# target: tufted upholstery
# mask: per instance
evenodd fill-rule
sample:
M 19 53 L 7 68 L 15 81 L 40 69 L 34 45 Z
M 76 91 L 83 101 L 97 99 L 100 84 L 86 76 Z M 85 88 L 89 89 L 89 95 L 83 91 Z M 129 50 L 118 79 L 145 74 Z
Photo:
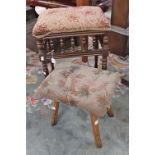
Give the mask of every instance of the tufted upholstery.
M 103 31 L 111 29 L 110 28 L 110 23 L 108 19 L 105 16 L 102 11 L 99 7 L 89 6 L 82 6 L 80 7 L 74 7 L 62 8 L 58 8 L 48 9 L 44 11 L 44 12 L 40 14 L 36 24 L 35 25 L 33 29 L 33 36 L 40 38 L 49 35 L 53 33 L 70 32 L 84 31 L 95 30 Z
M 40 86 L 37 90 L 34 97 L 38 99 L 43 97 L 46 98 L 56 100 L 66 104 L 78 107 L 86 111 L 91 112 L 92 112 L 98 116 L 104 116 L 107 111 L 107 109 L 111 104 L 111 99 L 114 92 L 114 90 L 118 83 L 120 79 L 120 74 L 118 73 L 114 73 L 107 71 L 105 71 L 94 68 L 81 65 L 72 65 L 71 67 L 67 67 L 56 69 L 51 73 L 48 75 L 46 79 L 42 82 Z

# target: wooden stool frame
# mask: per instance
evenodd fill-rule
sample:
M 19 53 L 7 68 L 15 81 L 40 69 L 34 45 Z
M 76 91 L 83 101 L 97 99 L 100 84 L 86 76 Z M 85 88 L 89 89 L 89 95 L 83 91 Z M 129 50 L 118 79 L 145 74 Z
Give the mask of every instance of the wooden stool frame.
M 39 57 L 42 64 L 43 72 L 46 78 L 50 72 L 47 64 L 50 63 L 51 65 L 52 70 L 54 70 L 54 65 L 52 61 L 51 63 L 51 58 L 58 59 L 65 58 L 69 58 L 79 56 L 94 56 L 94 67 L 98 69 L 98 56 L 102 56 L 102 60 L 101 65 L 102 63 L 102 69 L 105 70 L 107 69 L 107 58 L 109 53 L 108 42 L 108 31 L 103 32 L 99 31 L 90 31 L 86 32 L 82 32 L 64 33 L 52 34 L 52 35 L 41 38 L 36 38 L 36 40 L 38 51 Z M 102 144 L 100 136 L 99 127 L 99 123 L 95 114 L 91 113 L 90 112 L 91 124 L 92 128 L 96 145 L 98 148 L 102 147 Z M 56 125 L 57 121 L 58 115 L 59 102 L 55 101 L 54 101 L 52 109 L 51 118 L 51 124 L 52 126 Z M 61 51 L 59 52 L 54 52 L 53 49 L 53 39 L 56 39 L 54 38 L 58 38 L 60 42 Z M 69 51 L 65 51 L 64 48 L 64 39 L 69 36 L 70 40 L 71 50 Z M 80 50 L 76 50 L 75 47 L 75 42 L 74 38 L 78 36 L 81 40 L 82 45 Z M 89 50 L 88 47 L 86 39 L 89 37 L 93 37 L 93 49 Z M 107 111 L 108 116 L 111 117 L 113 116 L 112 107 L 110 107 Z M 100 41 L 102 48 L 103 49 L 98 49 L 98 41 Z

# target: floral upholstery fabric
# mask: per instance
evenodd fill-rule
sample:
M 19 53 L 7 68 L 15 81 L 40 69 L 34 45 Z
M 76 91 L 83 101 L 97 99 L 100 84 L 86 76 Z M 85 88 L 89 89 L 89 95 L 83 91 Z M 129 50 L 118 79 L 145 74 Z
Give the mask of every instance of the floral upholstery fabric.
M 81 65 L 75 65 L 77 66 L 72 65 L 74 66 L 57 69 L 56 69 L 51 73 L 47 76 L 47 77 L 41 84 L 37 90 L 34 96 L 36 99 L 43 98 L 52 99 L 66 104 L 69 105 L 78 107 L 88 112 L 90 112 L 94 113 L 98 116 L 104 116 L 111 104 L 112 95 L 113 95 L 115 88 L 119 82 L 120 80 L 120 74 L 116 72 L 105 71 L 94 68 Z
M 108 19 L 105 16 L 102 11 L 99 7 L 89 6 L 82 6 L 80 7 L 74 7 L 62 8 L 58 8 L 48 9 L 41 13 L 38 18 L 37 22 L 34 27 L 33 30 L 33 36 L 38 37 L 38 38 L 43 37 L 49 35 L 53 33 L 70 32 L 84 31 L 91 30 L 99 30 L 103 31 L 111 29 L 110 28 L 110 23 Z

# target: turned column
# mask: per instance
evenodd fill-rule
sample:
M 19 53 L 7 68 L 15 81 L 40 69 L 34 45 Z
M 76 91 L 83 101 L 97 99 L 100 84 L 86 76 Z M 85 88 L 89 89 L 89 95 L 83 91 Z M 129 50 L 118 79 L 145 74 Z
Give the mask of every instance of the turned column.
M 93 36 L 93 48 L 94 50 L 98 49 L 98 37 L 97 36 Z M 98 68 L 98 55 L 95 55 L 94 58 L 94 63 L 95 61 L 94 65 L 94 68 Z
M 103 37 L 103 42 L 102 46 L 103 50 L 102 57 L 102 69 L 105 70 L 107 69 L 107 58 L 109 54 L 109 41 L 108 32 L 105 32 L 104 36 Z

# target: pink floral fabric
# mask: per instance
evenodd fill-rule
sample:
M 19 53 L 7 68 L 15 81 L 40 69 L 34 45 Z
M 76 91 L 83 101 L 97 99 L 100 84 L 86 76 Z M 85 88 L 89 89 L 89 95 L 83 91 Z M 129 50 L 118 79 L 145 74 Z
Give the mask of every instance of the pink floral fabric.
M 49 35 L 53 33 L 70 32 L 82 31 L 93 30 L 99 30 L 103 31 L 111 29 L 110 28 L 110 23 L 108 19 L 105 16 L 102 11 L 99 7 L 91 6 L 83 6 L 79 7 L 59 8 L 48 9 L 39 15 L 37 22 L 34 27 L 33 30 L 33 36 L 38 37 L 38 38 L 41 37 Z
M 108 108 L 110 107 L 111 103 L 112 96 L 116 87 L 120 80 L 120 74 L 116 72 L 114 73 L 109 71 L 105 71 L 94 68 L 81 65 L 73 65 L 73 66 L 65 68 L 56 69 L 51 73 L 48 76 L 41 84 L 37 90 L 34 96 L 37 99 L 41 98 L 45 98 L 54 100 L 59 101 L 68 105 L 75 106 L 80 108 L 86 111 L 91 112 L 97 115 L 98 116 L 104 116 L 106 113 Z

